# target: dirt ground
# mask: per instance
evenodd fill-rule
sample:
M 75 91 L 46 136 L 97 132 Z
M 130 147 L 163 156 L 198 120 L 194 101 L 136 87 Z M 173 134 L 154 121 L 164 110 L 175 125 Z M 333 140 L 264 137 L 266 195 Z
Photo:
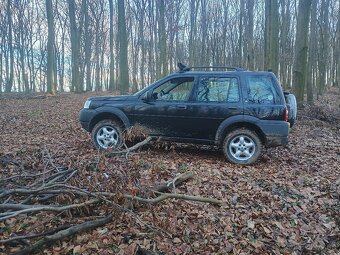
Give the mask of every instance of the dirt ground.
M 220 206 L 197 202 L 170 199 L 155 205 L 136 204 L 132 211 L 120 211 L 107 204 L 103 204 L 83 210 L 70 211 L 64 214 L 43 212 L 25 215 L 0 222 L 0 241 L 18 235 L 25 235 L 46 231 L 62 224 L 80 223 L 113 211 L 115 216 L 113 221 L 105 226 L 58 242 L 37 252 L 37 254 L 133 254 L 141 248 L 157 254 L 339 254 L 340 196 L 340 89 L 331 89 L 327 94 L 319 99 L 314 107 L 307 107 L 298 113 L 297 124 L 291 129 L 289 146 L 266 149 L 256 164 L 251 166 L 237 166 L 226 161 L 221 151 L 214 147 L 175 144 L 154 144 L 142 149 L 139 153 L 129 155 L 127 160 L 124 156 L 114 156 L 110 153 L 99 153 L 93 147 L 89 134 L 80 128 L 78 115 L 87 97 L 96 94 L 61 94 L 54 97 L 41 95 L 23 96 L 16 98 L 9 96 L 0 96 L 0 157 L 15 159 L 22 167 L 0 161 L 0 192 L 6 189 L 28 185 L 34 180 L 23 178 L 6 179 L 24 171 L 25 175 L 46 171 L 46 154 L 55 166 L 79 170 L 71 181 L 73 185 L 91 190 L 129 192 L 134 189 L 141 191 L 153 185 L 173 179 L 177 174 L 189 171 L 194 172 L 194 178 L 172 191 L 180 194 L 195 195 L 220 199 L 224 203 Z M 0 243 L 0 254 L 8 254 L 22 249 L 27 243 L 4 244 Z M 74 197 L 58 199 L 55 203 L 70 203 Z M 28 244 L 33 243 L 38 239 L 31 239 Z

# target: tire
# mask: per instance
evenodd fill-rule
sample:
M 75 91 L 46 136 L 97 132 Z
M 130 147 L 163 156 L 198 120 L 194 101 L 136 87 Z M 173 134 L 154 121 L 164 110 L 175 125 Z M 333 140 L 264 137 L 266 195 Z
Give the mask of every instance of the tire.
M 288 110 L 288 121 L 290 124 L 291 129 L 294 125 L 296 120 L 297 114 L 297 105 L 296 98 L 293 94 L 289 94 L 285 96 L 286 100 L 286 102 Z
M 92 130 L 91 134 L 92 140 L 96 148 L 100 150 L 105 150 L 111 148 L 119 148 L 122 143 L 122 129 L 120 125 L 116 122 L 112 120 L 107 119 L 105 120 L 99 121 L 94 127 Z
M 237 164 L 244 165 L 248 165 L 254 163 L 259 157 L 262 150 L 262 144 L 260 139 L 256 133 L 250 130 L 246 129 L 238 129 L 229 133 L 225 138 L 223 144 L 223 151 L 226 158 L 231 162 Z

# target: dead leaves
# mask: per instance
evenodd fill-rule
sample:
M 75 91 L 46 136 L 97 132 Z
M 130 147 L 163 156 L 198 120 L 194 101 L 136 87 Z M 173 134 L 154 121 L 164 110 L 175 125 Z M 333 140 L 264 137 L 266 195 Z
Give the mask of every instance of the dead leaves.
M 79 176 L 72 184 L 92 191 L 127 192 L 134 194 L 142 187 L 146 187 L 172 179 L 178 174 L 190 171 L 194 172 L 194 178 L 181 187 L 174 187 L 172 191 L 182 194 L 196 195 L 213 197 L 225 201 L 224 205 L 219 207 L 188 201 L 168 201 L 160 205 L 139 207 L 135 212 L 141 222 L 135 220 L 131 215 L 117 214 L 114 221 L 106 226 L 61 242 L 53 247 L 43 250 L 47 254 L 133 254 L 143 249 L 158 254 L 300 254 L 319 253 L 336 254 L 340 248 L 339 243 L 339 193 L 340 189 L 339 174 L 339 127 L 332 125 L 338 113 L 332 115 L 332 121 L 326 116 L 328 112 L 322 111 L 322 116 L 327 122 L 301 117 L 291 131 L 290 142 L 287 147 L 268 149 L 256 165 L 243 167 L 227 163 L 221 152 L 215 148 L 189 145 L 176 145 L 171 151 L 161 148 L 148 147 L 139 154 L 130 155 L 128 160 L 110 157 L 93 149 L 89 135 L 81 129 L 78 119 L 78 112 L 89 95 L 70 95 L 26 100 L 5 100 L 0 102 L 0 158 L 8 161 L 0 163 L 0 179 L 22 174 L 19 166 L 21 162 L 27 171 L 26 175 L 36 174 L 44 170 L 46 163 L 41 152 L 45 144 L 48 148 L 56 165 L 78 170 Z M 0 240 L 15 234 L 44 232 L 49 228 L 70 223 L 70 219 L 44 213 L 20 218 L 14 222 L 0 223 Z M 110 207 L 90 208 L 99 214 L 108 211 Z M 11 249 L 0 244 L 0 253 L 8 253 Z M 22 184 L 20 178 L 15 178 L 9 183 L 13 185 Z M 84 214 L 73 215 L 73 220 L 86 218 Z M 11 162 L 2 157 L 10 155 Z M 72 197 L 59 198 L 66 201 Z M 148 195 L 150 191 L 145 190 L 143 194 Z

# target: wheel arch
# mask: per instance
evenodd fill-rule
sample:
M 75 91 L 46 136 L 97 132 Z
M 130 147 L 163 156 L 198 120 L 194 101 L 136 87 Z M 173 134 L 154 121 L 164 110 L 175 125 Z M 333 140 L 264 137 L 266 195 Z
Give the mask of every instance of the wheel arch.
M 227 135 L 229 133 L 237 129 L 244 128 L 248 129 L 255 132 L 258 136 L 260 140 L 263 145 L 266 144 L 266 137 L 264 133 L 260 127 L 254 122 L 245 121 L 244 119 L 238 119 L 238 120 L 231 122 L 227 120 L 221 124 L 217 131 L 215 139 L 215 143 L 220 146 L 222 145 L 223 141 Z
M 127 128 L 130 127 L 130 122 L 126 115 L 120 110 L 118 109 L 111 109 L 113 108 L 108 109 L 104 108 L 105 109 L 99 109 L 99 110 L 98 114 L 95 115 L 90 122 L 89 129 L 90 133 L 92 131 L 94 127 L 98 122 L 103 120 L 108 119 L 115 121 L 122 125 L 123 128 Z

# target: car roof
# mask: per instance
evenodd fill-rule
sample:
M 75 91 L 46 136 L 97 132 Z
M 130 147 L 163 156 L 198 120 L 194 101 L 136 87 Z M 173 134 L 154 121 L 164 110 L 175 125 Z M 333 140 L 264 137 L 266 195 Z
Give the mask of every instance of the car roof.
M 239 76 L 246 75 L 275 75 L 271 72 L 267 71 L 184 71 L 180 72 L 176 72 L 169 75 L 170 76 L 184 76 L 203 75 L 235 75 Z

